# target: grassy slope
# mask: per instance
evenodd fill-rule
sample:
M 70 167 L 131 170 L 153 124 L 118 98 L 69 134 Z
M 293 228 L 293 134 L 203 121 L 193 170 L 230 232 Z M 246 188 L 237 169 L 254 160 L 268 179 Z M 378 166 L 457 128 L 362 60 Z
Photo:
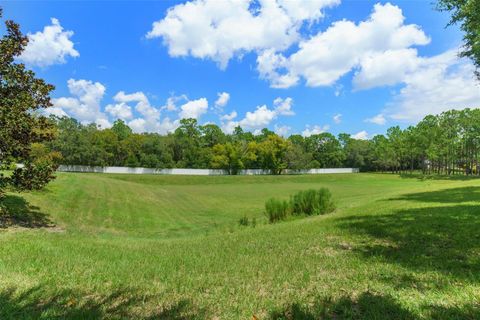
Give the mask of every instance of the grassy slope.
M 476 180 L 430 180 L 404 179 L 391 175 L 360 174 L 355 175 L 228 177 L 137 176 L 123 175 L 63 174 L 43 192 L 24 195 L 31 205 L 35 205 L 62 229 L 0 230 L 0 319 L 36 318 L 118 318 L 122 317 L 188 319 L 193 318 L 246 319 L 254 315 L 267 319 L 314 319 L 320 316 L 327 318 L 399 319 L 422 318 L 464 319 L 480 317 L 480 182 Z M 271 196 L 287 198 L 293 192 L 319 186 L 329 186 L 339 207 L 333 214 L 270 225 L 264 224 L 263 203 Z M 237 221 L 243 215 L 257 218 L 260 223 L 256 228 L 239 228 Z

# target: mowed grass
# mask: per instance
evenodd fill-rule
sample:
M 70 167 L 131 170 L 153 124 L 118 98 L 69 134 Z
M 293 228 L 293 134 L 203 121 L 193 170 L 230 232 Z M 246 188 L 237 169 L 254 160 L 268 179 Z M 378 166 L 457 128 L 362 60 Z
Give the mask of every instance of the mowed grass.
M 57 179 L 44 191 L 7 197 L 8 203 L 17 212 L 28 212 L 34 221 L 26 227 L 12 227 L 0 231 L 0 319 L 116 319 L 129 318 L 148 319 L 275 319 L 480 319 L 480 181 L 475 179 L 420 179 L 378 174 L 295 176 L 210 177 L 79 174 L 59 174 Z M 269 225 L 263 213 L 265 200 L 272 197 L 286 199 L 297 191 L 328 186 L 338 207 L 333 213 Z M 257 227 L 240 227 L 237 220 L 244 216 L 257 218 Z

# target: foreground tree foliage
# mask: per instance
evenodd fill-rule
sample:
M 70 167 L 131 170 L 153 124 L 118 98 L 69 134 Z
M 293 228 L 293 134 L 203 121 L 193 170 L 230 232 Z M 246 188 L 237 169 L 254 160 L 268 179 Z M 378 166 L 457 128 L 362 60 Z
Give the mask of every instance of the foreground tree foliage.
M 55 88 L 51 85 L 47 84 L 41 79 L 36 78 L 34 72 L 26 69 L 24 65 L 15 62 L 15 58 L 21 54 L 28 42 L 28 38 L 21 33 L 19 25 L 10 20 L 5 22 L 7 32 L 0 40 L 0 170 L 13 169 L 15 164 L 19 162 L 24 164 L 24 168 L 16 168 L 10 176 L 0 175 L 0 197 L 8 185 L 20 190 L 31 190 L 41 188 L 52 179 L 58 154 L 49 152 L 41 143 L 53 139 L 55 132 L 54 124 L 43 116 L 38 115 L 38 111 L 51 106 L 49 94 Z M 0 19 L 2 16 L 2 12 L 0 7 Z
M 448 11 L 452 12 L 452 17 L 449 25 L 460 24 L 460 27 L 464 33 L 464 47 L 461 56 L 471 58 L 477 69 L 476 74 L 478 79 L 480 80 L 480 15 L 480 0 L 438 0 L 438 9 L 442 11 Z

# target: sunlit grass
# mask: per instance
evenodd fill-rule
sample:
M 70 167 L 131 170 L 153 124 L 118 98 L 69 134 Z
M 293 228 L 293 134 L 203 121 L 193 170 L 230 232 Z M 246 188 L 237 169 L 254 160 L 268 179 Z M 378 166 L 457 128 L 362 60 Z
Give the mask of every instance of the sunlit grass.
M 19 203 L 21 198 L 10 198 L 19 208 L 23 205 L 38 213 L 43 213 L 56 226 L 43 228 L 11 227 L 0 232 L 0 319 L 104 318 L 217 319 L 249 319 L 254 315 L 260 319 L 417 319 L 474 319 L 480 317 L 480 180 L 425 180 L 377 174 L 261 177 L 185 177 L 83 174 L 61 174 L 45 191 L 22 195 L 29 203 Z M 338 207 L 333 213 L 288 221 L 270 225 L 263 211 L 266 200 L 272 197 L 287 200 L 294 192 L 328 186 Z M 237 221 L 244 216 L 257 219 L 256 227 L 241 227 Z

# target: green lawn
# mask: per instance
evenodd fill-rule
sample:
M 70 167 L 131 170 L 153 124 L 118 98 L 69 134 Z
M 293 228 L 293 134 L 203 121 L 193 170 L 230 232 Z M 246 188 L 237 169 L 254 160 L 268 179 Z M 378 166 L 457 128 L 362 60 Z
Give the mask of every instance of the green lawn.
M 9 194 L 4 203 L 15 218 L 0 220 L 14 225 L 0 230 L 0 319 L 96 319 L 101 318 L 178 319 L 277 319 L 480 319 L 480 179 L 422 179 L 376 174 L 352 174 L 348 175 L 215 177 L 114 175 L 92 174 L 60 174 L 44 191 L 19 195 Z M 264 201 L 271 197 L 284 198 L 297 191 L 328 186 L 338 207 L 334 213 L 269 225 L 263 213 Z M 240 227 L 238 221 L 244 215 L 257 218 L 257 227 Z

